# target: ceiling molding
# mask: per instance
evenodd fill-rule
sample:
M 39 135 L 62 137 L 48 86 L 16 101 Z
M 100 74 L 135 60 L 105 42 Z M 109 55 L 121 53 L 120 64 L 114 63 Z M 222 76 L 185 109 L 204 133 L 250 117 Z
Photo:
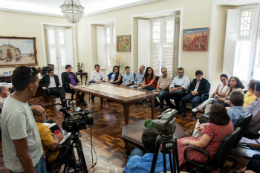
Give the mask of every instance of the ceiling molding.
M 159 1 L 161 0 L 142 0 L 140 1 L 123 5 L 106 9 L 97 11 L 90 13 L 85 13 L 83 17 L 91 16 L 94 15 L 108 12 L 118 10 L 127 8 L 140 5 L 146 4 Z M 58 17 L 63 17 L 63 15 L 62 14 L 58 15 L 60 14 L 43 13 L 30 11 L 24 10 L 18 10 L 14 9 L 2 8 L 0 6 L 0 11 L 4 11 L 17 13 L 21 13 L 37 15 L 47 16 Z
M 106 9 L 97 11 L 95 12 L 83 14 L 85 15 L 83 17 L 91 16 L 94 15 L 108 12 L 118 10 L 127 8 L 136 6 L 150 3 L 160 1 L 162 0 L 144 0 L 136 2 L 123 5 L 119 6 Z

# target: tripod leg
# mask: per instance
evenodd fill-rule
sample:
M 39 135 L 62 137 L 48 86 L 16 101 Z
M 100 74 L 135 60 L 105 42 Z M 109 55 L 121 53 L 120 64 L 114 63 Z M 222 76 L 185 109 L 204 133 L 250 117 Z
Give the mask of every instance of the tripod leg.
M 166 164 L 166 149 L 165 144 L 162 144 L 163 156 L 163 161 L 164 173 L 168 172 L 167 171 Z
M 172 154 L 170 152 L 169 157 L 170 164 L 171 172 L 172 173 L 173 173 L 173 167 L 172 156 L 171 158 Z
M 154 173 L 157 160 L 159 149 L 160 145 L 157 140 L 156 145 L 156 147 L 155 152 L 153 158 L 151 169 L 150 173 Z
M 175 154 L 176 161 L 177 167 L 177 172 L 180 173 L 179 163 L 178 156 L 178 152 L 177 147 L 178 143 L 177 142 L 177 138 L 175 138 L 175 143 L 174 148 L 176 153 Z
M 85 160 L 83 151 L 81 143 L 80 142 L 76 144 L 76 147 L 78 155 L 80 165 L 83 170 L 81 170 L 82 172 L 87 173 L 88 173 L 88 171 Z

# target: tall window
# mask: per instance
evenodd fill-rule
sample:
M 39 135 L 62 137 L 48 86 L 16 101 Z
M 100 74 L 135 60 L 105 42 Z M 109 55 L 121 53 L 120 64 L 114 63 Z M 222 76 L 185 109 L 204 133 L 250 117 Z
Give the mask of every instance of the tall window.
M 151 38 L 152 36 L 151 43 L 151 57 L 150 62 L 151 66 L 154 70 L 155 75 L 161 75 L 161 70 L 159 70 L 163 67 L 167 68 L 168 74 L 170 76 L 172 76 L 173 72 L 173 65 L 174 47 L 173 49 L 174 43 L 174 17 L 169 17 L 165 18 L 160 18 L 151 20 Z

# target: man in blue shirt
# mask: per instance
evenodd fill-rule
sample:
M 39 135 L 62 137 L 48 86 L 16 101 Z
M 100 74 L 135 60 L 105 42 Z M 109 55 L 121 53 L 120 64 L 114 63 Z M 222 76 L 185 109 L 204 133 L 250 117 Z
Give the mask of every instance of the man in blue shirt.
M 166 104 L 172 108 L 175 108 L 177 110 L 181 109 L 180 108 L 180 102 L 183 96 L 184 95 L 178 96 L 180 95 L 176 95 L 175 90 L 183 89 L 188 90 L 188 89 L 190 85 L 190 79 L 186 76 L 184 74 L 184 70 L 182 67 L 178 68 L 178 76 L 175 77 L 171 83 L 169 88 L 169 92 L 166 93 L 162 96 L 163 98 L 168 103 Z M 174 106 L 170 100 L 171 99 L 173 99 L 175 103 L 176 107 L 176 108 Z
M 147 154 L 143 154 L 142 150 L 138 149 L 134 149 L 129 157 L 128 157 L 124 172 L 127 173 L 148 173 L 150 172 L 154 154 L 156 146 L 156 139 L 159 134 L 159 132 L 155 129 L 147 129 L 143 132 L 142 137 L 142 142 Z M 158 156 L 155 169 L 155 172 L 163 172 L 163 157 L 162 153 L 159 153 Z M 170 156 L 166 155 L 166 165 L 167 171 L 170 171 L 170 164 L 169 157 Z
M 133 84 L 134 80 L 134 76 L 131 72 L 130 74 L 130 67 L 128 66 L 125 67 L 125 72 L 126 72 L 123 76 L 122 85 L 127 86 L 131 86 Z
M 145 66 L 143 65 L 142 64 L 139 68 L 139 72 L 136 73 L 134 81 L 134 85 L 130 86 L 132 88 L 136 88 L 140 89 L 141 85 L 142 85 L 145 72 Z
M 232 107 L 228 108 L 227 109 L 226 107 L 227 111 L 228 116 L 229 114 L 230 120 L 233 124 L 235 126 L 240 119 L 244 118 L 249 115 L 249 114 L 246 109 L 247 108 L 242 107 L 242 106 L 244 102 L 244 96 L 241 92 L 237 91 L 233 91 L 230 96 L 230 103 Z M 199 120 L 198 120 L 195 126 L 194 131 L 192 135 L 193 137 L 197 138 L 199 137 L 201 133 L 200 133 L 203 128 L 209 124 L 210 123 L 204 123 L 200 124 Z

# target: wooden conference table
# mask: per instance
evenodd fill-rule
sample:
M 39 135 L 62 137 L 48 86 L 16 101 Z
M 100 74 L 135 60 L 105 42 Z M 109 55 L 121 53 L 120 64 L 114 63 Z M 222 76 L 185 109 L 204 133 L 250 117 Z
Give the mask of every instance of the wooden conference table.
M 148 99 L 148 97 L 151 101 L 151 119 L 154 119 L 154 97 L 160 93 L 156 92 L 138 89 L 126 87 L 127 86 L 122 86 L 105 83 L 102 83 L 98 84 L 82 85 L 74 86 L 71 88 L 75 90 L 75 94 L 76 106 L 78 106 L 77 95 L 78 92 L 81 92 L 93 95 L 101 98 L 101 106 L 103 103 L 103 98 L 121 103 L 124 108 L 124 114 L 125 124 L 128 124 L 129 116 L 129 109 L 132 103 L 135 103 L 136 101 L 140 101 L 144 99 Z

